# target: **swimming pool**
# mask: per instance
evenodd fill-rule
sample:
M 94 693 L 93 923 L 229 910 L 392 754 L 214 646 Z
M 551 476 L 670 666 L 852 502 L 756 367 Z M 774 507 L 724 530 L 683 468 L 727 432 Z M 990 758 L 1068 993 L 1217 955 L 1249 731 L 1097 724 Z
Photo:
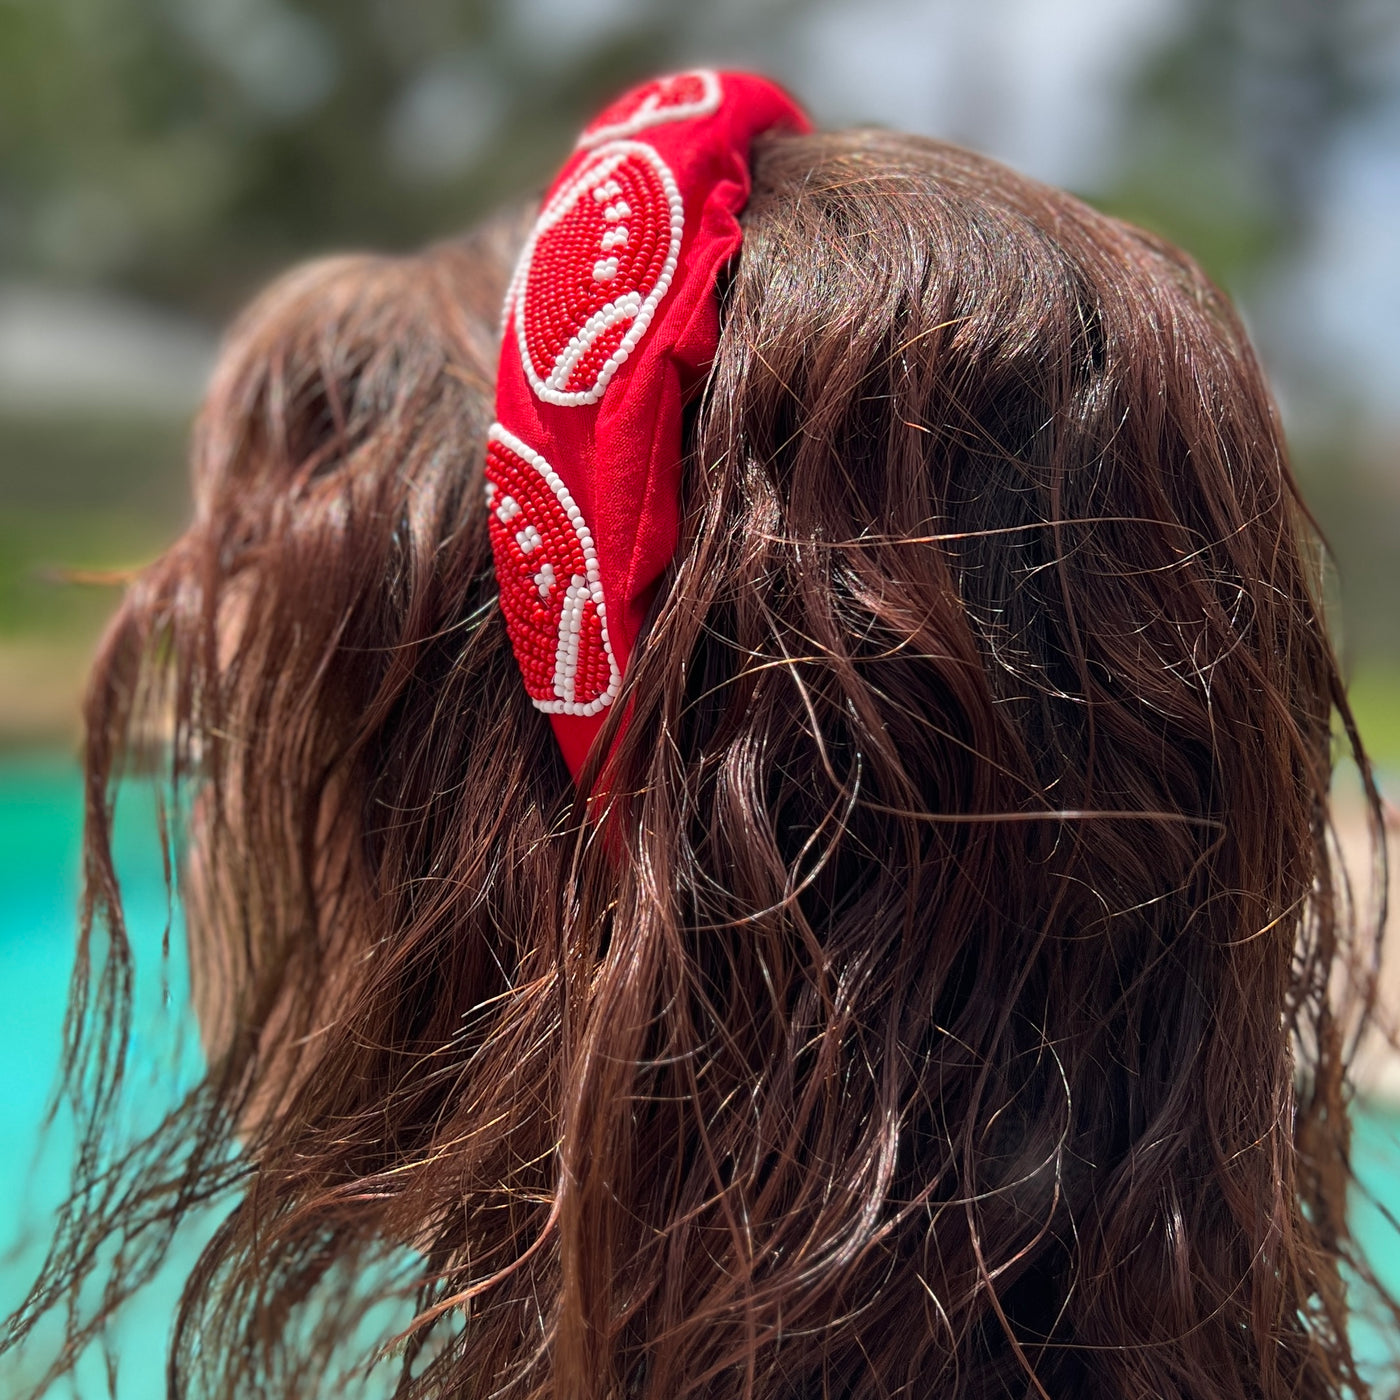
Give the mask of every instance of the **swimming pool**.
M 18 1237 L 19 1245 L 0 1256 L 0 1315 L 17 1304 L 42 1257 L 47 1221 L 62 1195 L 67 1141 L 60 1129 L 36 1164 L 39 1130 L 55 1071 L 72 948 L 78 873 L 80 786 L 75 764 L 62 754 L 0 756 L 0 984 L 6 991 L 7 1013 L 0 1028 L 0 1201 L 5 1201 L 0 1249 Z M 159 856 L 139 811 L 135 820 L 119 825 L 118 864 L 139 962 L 158 975 L 145 977 L 134 1049 L 138 1066 L 145 1047 L 149 1070 L 157 1057 L 140 1037 L 158 1041 L 165 1010 L 159 979 L 159 943 L 165 924 L 166 898 Z M 1356 1145 L 1357 1168 L 1382 1204 L 1357 1201 L 1353 1214 L 1355 1230 L 1391 1287 L 1400 1291 L 1400 1240 L 1385 1219 L 1384 1209 L 1400 1216 L 1400 1112 L 1368 1104 L 1358 1118 Z M 191 1222 L 186 1247 L 129 1310 L 120 1331 L 122 1393 L 140 1400 L 163 1393 L 163 1354 L 180 1280 L 180 1260 L 187 1261 L 207 1220 Z M 107 1394 L 94 1356 L 78 1380 L 83 1399 Z M 22 1362 L 0 1361 L 0 1395 L 19 1391 Z M 1383 1342 L 1361 1322 L 1356 1333 L 1364 1352 L 1376 1354 Z M 47 1339 L 40 1337 L 32 1350 L 41 1353 Z

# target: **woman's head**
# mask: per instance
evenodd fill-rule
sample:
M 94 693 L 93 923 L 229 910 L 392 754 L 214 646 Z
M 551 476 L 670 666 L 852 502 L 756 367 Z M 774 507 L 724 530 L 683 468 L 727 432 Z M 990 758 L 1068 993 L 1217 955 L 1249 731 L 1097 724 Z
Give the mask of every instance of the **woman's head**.
M 722 288 L 718 353 L 686 416 L 681 541 L 579 795 L 518 675 L 495 600 L 482 474 L 495 314 L 523 228 L 509 221 L 414 259 L 344 261 L 292 276 L 253 308 L 230 343 L 197 434 L 195 523 L 127 598 L 99 664 L 91 699 L 89 878 L 98 916 L 113 919 L 103 803 L 119 752 L 173 713 L 176 762 L 194 790 L 189 884 L 210 1078 L 180 1119 L 199 1147 L 132 1161 L 132 1208 L 79 1215 L 77 1240 L 147 1230 L 169 1195 L 237 1177 L 247 1188 L 190 1282 L 175 1351 L 180 1385 L 309 1394 L 349 1346 L 382 1254 L 418 1289 L 401 1393 L 546 1396 L 1334 1396 L 1354 1382 L 1344 1332 L 1346 1130 L 1336 978 L 1349 933 L 1326 859 L 1332 715 L 1347 712 L 1318 606 L 1319 558 L 1258 367 L 1229 305 L 1178 251 L 969 152 L 885 132 L 760 139 L 740 256 Z

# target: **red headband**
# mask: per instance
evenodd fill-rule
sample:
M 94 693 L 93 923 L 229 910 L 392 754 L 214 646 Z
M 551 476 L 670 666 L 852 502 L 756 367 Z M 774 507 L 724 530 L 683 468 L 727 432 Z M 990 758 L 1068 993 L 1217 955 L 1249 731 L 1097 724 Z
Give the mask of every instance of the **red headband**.
M 550 719 L 568 765 L 577 778 L 614 699 L 659 579 L 673 557 L 678 540 L 682 402 L 708 372 L 718 341 L 717 275 L 741 246 L 738 213 L 750 194 L 748 155 L 752 137 L 769 128 L 809 129 L 804 113 L 776 86 L 753 75 L 696 70 L 654 80 L 628 93 L 594 119 L 548 193 L 506 295 L 496 406 L 485 465 L 490 535 L 506 625 L 528 694 Z

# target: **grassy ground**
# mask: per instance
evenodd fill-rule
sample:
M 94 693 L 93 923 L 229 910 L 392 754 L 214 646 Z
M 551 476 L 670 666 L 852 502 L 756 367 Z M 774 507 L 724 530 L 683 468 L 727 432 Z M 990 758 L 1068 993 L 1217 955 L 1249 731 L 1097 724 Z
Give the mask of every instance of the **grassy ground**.
M 103 624 L 119 598 L 119 585 L 99 582 L 103 575 L 119 575 L 151 559 L 179 528 L 188 507 L 184 470 L 186 423 L 162 419 L 102 416 L 30 417 L 0 415 L 0 743 L 8 747 L 71 742 L 77 731 L 77 707 L 84 673 Z
M 1400 741 L 1400 660 L 1376 659 L 1359 666 L 1349 686 L 1349 694 L 1362 736 L 1374 761 L 1400 775 Z M 1391 793 L 1392 799 L 1400 802 L 1400 789 Z

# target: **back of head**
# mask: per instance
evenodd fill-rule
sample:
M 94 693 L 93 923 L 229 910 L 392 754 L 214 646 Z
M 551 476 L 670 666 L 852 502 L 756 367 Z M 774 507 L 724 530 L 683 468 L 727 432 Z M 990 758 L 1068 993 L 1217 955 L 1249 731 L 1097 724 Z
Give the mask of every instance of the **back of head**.
M 723 292 L 719 349 L 704 395 L 687 409 L 684 528 L 674 567 L 627 672 L 591 806 L 580 798 L 518 681 L 494 597 L 480 459 L 489 406 L 487 309 L 504 288 L 509 231 L 391 265 L 358 265 L 272 293 L 232 346 L 203 421 L 201 509 L 192 530 L 127 602 L 93 686 L 93 807 L 136 726 L 137 678 L 173 664 L 176 753 L 200 767 L 191 862 L 210 1078 L 182 1122 L 222 1152 L 237 1129 L 248 1188 L 191 1281 L 176 1343 L 178 1385 L 231 1394 L 254 1381 L 309 1395 L 355 1336 L 368 1260 L 407 1244 L 417 1301 L 403 1395 L 1244 1397 L 1360 1394 L 1344 1332 L 1346 1123 L 1332 974 L 1347 934 L 1325 861 L 1332 712 L 1345 706 L 1318 605 L 1318 559 L 1265 384 L 1223 297 L 1177 250 L 967 151 L 893 134 L 859 131 L 760 140 L 741 256 Z M 209 1151 L 144 1168 L 187 1189 L 228 1169 Z M 85 1221 L 86 1239 L 150 1227 L 114 1213 Z M 296 1321 L 316 1296 L 320 1330 Z
M 900 136 L 860 132 L 771 141 L 762 151 L 709 392 L 695 413 L 687 540 L 629 689 L 636 710 L 615 765 L 627 855 L 592 993 L 598 1040 L 574 1091 L 590 1138 L 576 1170 L 580 1221 L 609 1219 L 616 1143 L 657 1195 L 579 1302 L 593 1336 L 651 1269 L 660 1298 L 680 1290 L 681 1262 L 727 1249 L 703 1293 L 677 1296 L 667 1326 L 696 1337 L 709 1310 L 730 1320 L 731 1365 L 754 1334 L 791 1394 L 880 1392 L 1035 1393 L 1027 1368 L 1052 1395 L 1327 1394 L 1340 1295 L 1318 1248 L 1342 1209 L 1295 1156 L 1295 1115 L 1326 1112 L 1339 1066 L 1318 990 L 1336 949 L 1323 834 L 1336 673 L 1317 605 L 1317 559 L 1258 366 L 1226 301 L 1179 251 L 965 151 Z M 1297 1103 L 1293 1031 L 1324 1061 Z M 663 1394 L 703 1367 L 679 1346 Z M 622 1259 L 641 1276 L 604 1288 Z

